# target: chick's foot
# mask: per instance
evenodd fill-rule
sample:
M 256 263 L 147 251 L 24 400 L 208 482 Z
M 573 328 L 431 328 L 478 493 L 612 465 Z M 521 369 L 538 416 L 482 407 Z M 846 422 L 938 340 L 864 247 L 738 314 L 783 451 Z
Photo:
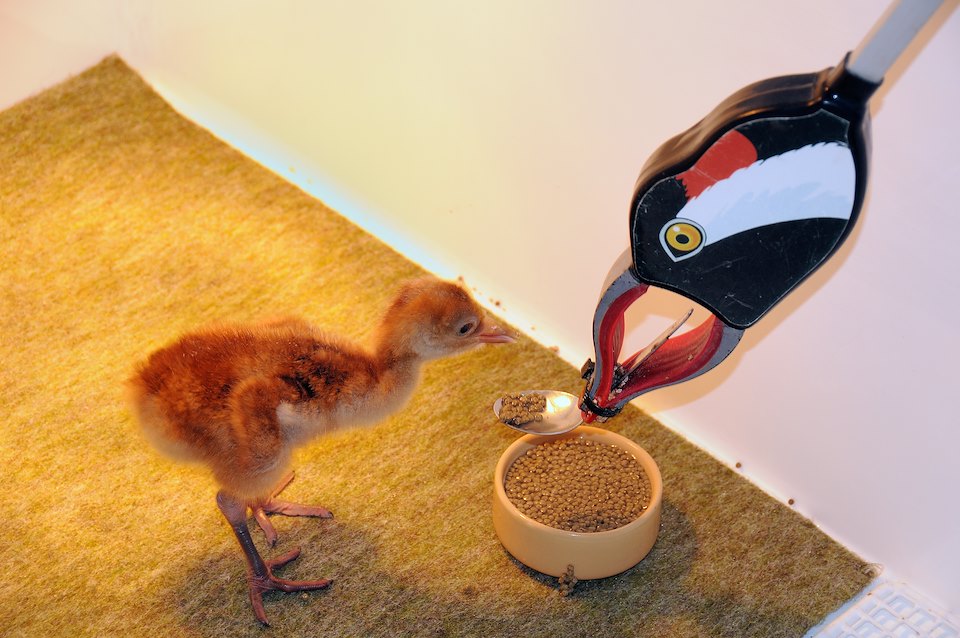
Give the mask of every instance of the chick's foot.
M 333 514 L 328 509 L 318 506 L 311 506 L 288 502 L 276 498 L 294 478 L 294 473 L 290 472 L 283 479 L 267 501 L 252 508 L 253 516 L 264 533 L 268 544 L 272 547 L 276 545 L 278 538 L 277 533 L 267 514 L 279 514 L 289 516 L 307 516 L 325 518 L 332 518 Z
M 262 558 L 253 541 L 246 520 L 246 512 L 248 505 L 244 501 L 221 490 L 217 495 L 217 505 L 230 525 L 246 558 L 250 602 L 257 620 L 263 624 L 269 626 L 263 606 L 263 594 L 268 591 L 292 592 L 324 589 L 332 583 L 329 579 L 323 579 L 307 581 L 295 581 L 279 578 L 273 575 L 273 570 L 282 567 L 297 558 L 300 554 L 299 548 L 290 551 L 277 558 L 266 560 Z
M 304 581 L 296 581 L 279 578 L 273 575 L 273 569 L 283 566 L 299 557 L 301 548 L 296 548 L 285 554 L 274 559 L 263 561 L 265 569 L 262 573 L 258 573 L 255 569 L 248 574 L 249 596 L 254 613 L 259 622 L 266 626 L 270 625 L 265 613 L 263 602 L 263 594 L 269 591 L 295 592 L 316 590 L 328 588 L 332 581 L 328 579 L 323 579 Z

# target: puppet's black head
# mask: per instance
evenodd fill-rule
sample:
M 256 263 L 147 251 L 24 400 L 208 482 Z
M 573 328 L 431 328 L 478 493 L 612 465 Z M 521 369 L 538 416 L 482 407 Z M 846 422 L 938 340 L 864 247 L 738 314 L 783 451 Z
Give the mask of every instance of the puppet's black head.
M 678 173 L 640 184 L 634 196 L 631 215 L 631 237 L 635 270 L 643 281 L 679 292 L 707 307 L 728 324 L 738 328 L 748 328 L 817 267 L 837 248 L 852 226 L 862 195 L 863 151 L 850 143 L 850 121 L 821 109 L 803 117 L 771 117 L 749 121 L 728 129 L 689 167 Z

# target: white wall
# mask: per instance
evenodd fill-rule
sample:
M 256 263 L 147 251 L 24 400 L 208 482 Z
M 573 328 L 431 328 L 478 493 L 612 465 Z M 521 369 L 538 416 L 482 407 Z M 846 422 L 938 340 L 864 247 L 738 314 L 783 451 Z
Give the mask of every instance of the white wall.
M 119 46 L 118 36 L 123 30 L 112 0 L 107 0 L 70 3 L 63 0 L 0 0 L 0 109 L 9 106 L 95 64 Z
M 862 38 L 886 5 L 872 0 L 811 0 L 786 4 L 757 0 L 607 1 L 367 2 L 131 1 L 6 0 L 0 7 L 0 53 L 4 61 L 0 107 L 84 67 L 102 53 L 117 50 L 181 111 L 382 237 L 412 258 L 444 276 L 463 275 L 487 300 L 499 300 L 508 318 L 577 365 L 592 353 L 590 324 L 601 281 L 615 257 L 627 246 L 627 209 L 635 176 L 647 156 L 665 139 L 693 124 L 727 94 L 757 79 L 832 66 Z M 869 196 L 856 232 L 831 262 L 748 333 L 734 356 L 709 375 L 641 398 L 640 405 L 730 465 L 740 461 L 745 475 L 802 512 L 835 538 L 952 609 L 960 611 L 960 516 L 958 508 L 960 429 L 955 405 L 960 339 L 953 330 L 960 307 L 960 270 L 953 260 L 960 231 L 955 192 L 960 142 L 960 14 L 949 0 L 874 98 L 874 161 Z M 647 295 L 632 314 L 628 348 L 636 348 L 689 305 L 664 295 Z M 10 77 L 8 59 L 24 60 Z

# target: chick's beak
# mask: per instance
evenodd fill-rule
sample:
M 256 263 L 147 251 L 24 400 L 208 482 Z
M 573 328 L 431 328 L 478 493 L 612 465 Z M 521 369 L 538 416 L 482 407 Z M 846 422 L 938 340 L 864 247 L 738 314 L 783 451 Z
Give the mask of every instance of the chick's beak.
M 485 319 L 480 326 L 476 336 L 477 340 L 481 343 L 489 343 L 493 344 L 504 343 L 511 343 L 516 341 L 516 337 L 498 326 L 491 324 Z

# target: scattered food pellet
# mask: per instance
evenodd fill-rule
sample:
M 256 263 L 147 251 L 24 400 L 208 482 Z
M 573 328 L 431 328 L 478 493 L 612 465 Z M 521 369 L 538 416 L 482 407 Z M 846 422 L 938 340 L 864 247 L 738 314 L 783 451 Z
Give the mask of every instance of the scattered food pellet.
M 574 589 L 578 581 L 574 573 L 574 567 L 572 564 L 567 566 L 566 572 L 559 577 L 559 593 L 563 596 L 568 596 Z
M 789 498 L 791 499 L 788 499 L 788 505 L 792 505 L 791 506 L 795 504 L 795 500 L 793 498 Z
M 502 422 L 512 425 L 518 425 L 534 421 L 542 421 L 543 413 L 546 408 L 546 397 L 539 394 L 508 394 L 502 397 L 499 417 Z
M 738 462 L 735 463 L 735 467 L 739 469 L 740 468 L 742 468 L 742 463 L 738 461 Z
M 558 529 L 577 532 L 596 532 L 616 529 L 638 518 L 649 505 L 651 494 L 650 481 L 639 462 L 622 448 L 580 437 L 549 442 L 533 447 L 513 462 L 506 475 L 504 486 L 506 496 L 522 513 L 539 522 Z
M 861 571 L 864 574 L 871 577 L 877 577 L 881 575 L 883 571 L 883 566 L 879 564 L 875 563 L 869 563 L 864 566 Z

